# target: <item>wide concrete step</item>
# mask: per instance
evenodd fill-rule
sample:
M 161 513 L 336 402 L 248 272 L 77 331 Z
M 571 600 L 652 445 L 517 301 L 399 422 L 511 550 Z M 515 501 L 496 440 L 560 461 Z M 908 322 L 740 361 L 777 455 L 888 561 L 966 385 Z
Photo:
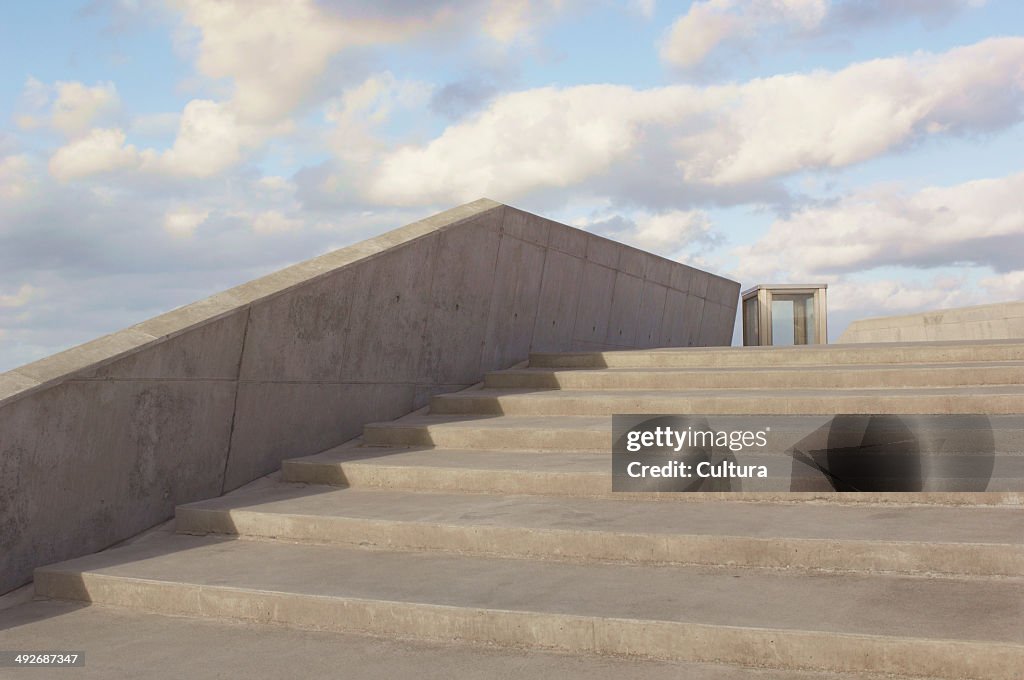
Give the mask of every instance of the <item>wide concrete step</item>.
M 177 532 L 195 534 L 210 533 L 393 549 L 446 551 L 469 554 L 636 563 L 666 563 L 873 572 L 925 573 L 967 576 L 1024 576 L 1024 508 L 894 508 L 780 505 L 715 501 L 679 506 L 650 500 L 625 504 L 611 500 L 475 494 L 423 493 L 284 484 L 181 506 L 176 513 Z
M 971 364 L 917 364 L 902 366 L 880 365 L 853 365 L 838 367 L 812 366 L 740 368 L 651 368 L 585 369 L 581 370 L 542 368 L 513 369 L 488 373 L 483 384 L 488 388 L 522 388 L 578 390 L 620 389 L 659 390 L 775 388 L 783 389 L 943 387 L 987 385 L 1024 385 L 1024 362 L 978 362 Z
M 537 414 L 524 415 L 438 414 L 412 414 L 393 421 L 368 424 L 364 429 L 363 443 L 373 446 L 431 446 L 453 449 L 493 449 L 607 452 L 612 450 L 612 414 L 583 415 Z M 908 414 L 899 419 L 918 433 L 922 452 L 955 453 L 962 448 L 975 452 L 973 437 L 980 441 L 982 436 L 991 441 L 991 452 L 996 454 L 1019 455 L 1024 453 L 1024 422 L 1020 415 L 982 416 L 976 422 L 973 416 L 961 417 Z M 813 415 L 746 415 L 728 414 L 710 415 L 705 418 L 707 427 L 726 430 L 770 427 L 765 447 L 758 448 L 759 453 L 788 455 L 794 446 L 806 451 L 827 448 L 829 432 L 834 428 L 846 430 L 831 413 Z M 855 433 L 857 422 L 851 422 L 849 431 Z M 539 399 L 542 393 L 532 393 L 531 397 Z M 627 407 L 620 413 L 635 413 Z M 744 452 L 744 456 L 754 454 L 752 450 Z M 459 393 L 471 396 L 475 392 Z
M 687 368 L 783 366 L 939 363 L 1024 361 L 1024 340 L 987 340 L 978 341 L 924 342 L 801 346 L 787 347 L 742 347 L 676 348 L 595 352 L 555 353 L 531 353 L 530 366 L 536 368 Z
M 701 503 L 711 500 L 745 501 L 796 504 L 813 503 L 875 505 L 1023 506 L 1024 496 L 1020 491 L 998 492 L 839 493 L 829 490 L 807 491 L 781 491 L 665 493 L 639 493 L 613 492 L 609 452 L 596 451 L 540 451 L 505 449 L 449 449 L 366 446 L 362 447 L 341 446 L 315 455 L 283 461 L 283 477 L 286 481 L 376 489 L 600 498 L 617 501 L 648 500 Z
M 702 680 L 892 680 L 872 674 L 754 669 L 731 665 L 642 659 L 505 648 L 490 645 L 402 639 L 261 625 L 246 622 L 175 617 L 121 607 L 39 599 L 0 613 L 0 628 L 6 649 L 35 650 L 57 641 L 66 649 L 83 652 L 86 664 L 48 674 L 41 668 L 0 671 L 2 678 L 97 680 L 140 678 L 147 680 L 194 680 L 316 678 L 354 680 L 370 680 L 416 678 L 420 680 L 492 680 L 496 678 L 557 678 L 561 680 L 679 680 L 686 677 Z
M 438 414 L 546 415 L 551 416 L 633 414 L 639 413 L 662 414 L 886 414 L 1019 414 L 1024 412 L 1024 385 L 949 388 L 861 389 L 831 389 L 659 390 L 571 390 L 481 389 L 436 396 L 430 402 L 431 413 Z
M 866 576 L 700 567 L 577 563 L 481 557 L 430 552 L 384 551 L 322 545 L 175 535 L 107 551 L 36 570 L 36 592 L 47 597 L 129 606 L 160 613 L 261 622 L 305 628 L 552 649 L 739 664 L 782 669 L 872 672 L 952 678 L 1018 679 L 1024 664 L 1024 583 L 1019 579 L 955 579 L 884 575 Z

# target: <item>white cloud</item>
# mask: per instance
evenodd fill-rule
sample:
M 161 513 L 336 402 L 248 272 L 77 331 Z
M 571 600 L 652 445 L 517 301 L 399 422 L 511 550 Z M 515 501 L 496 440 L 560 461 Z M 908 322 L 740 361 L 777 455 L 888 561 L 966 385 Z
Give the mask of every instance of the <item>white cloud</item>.
M 138 167 L 144 157 L 134 146 L 125 144 L 125 133 L 119 129 L 93 129 L 86 135 L 72 141 L 55 152 L 49 160 L 49 169 L 52 176 L 63 182 L 127 168 Z
M 770 180 L 803 170 L 847 166 L 890 151 L 927 136 L 999 129 L 1021 120 L 1024 109 L 1024 38 L 999 38 L 938 54 L 924 54 L 858 63 L 836 72 L 822 71 L 757 79 L 741 84 L 700 88 L 682 85 L 646 90 L 607 85 L 535 89 L 498 96 L 479 114 L 454 124 L 426 145 L 400 147 L 383 156 L 361 189 L 370 200 L 397 205 L 439 204 L 471 200 L 483 195 L 506 200 L 536 189 L 578 187 L 587 181 L 615 184 L 613 179 L 662 186 L 676 192 L 685 185 L 730 186 Z M 644 178 L 611 176 L 616 173 L 648 173 Z
M 824 18 L 828 10 L 828 0 L 705 0 L 692 3 L 687 12 L 674 22 L 662 42 L 660 49 L 661 58 L 669 64 L 682 67 L 691 67 L 700 63 L 717 47 L 725 41 L 750 37 L 774 24 L 786 24 L 805 31 L 816 28 Z
M 202 74 L 213 79 L 229 78 L 233 86 L 232 106 L 240 122 L 254 124 L 276 123 L 286 118 L 306 99 L 333 56 L 347 48 L 397 41 L 433 25 L 433 19 L 398 15 L 386 20 L 363 17 L 349 11 L 347 16 L 329 11 L 312 0 L 293 0 L 286 2 L 267 0 L 226 0 L 214 3 L 203 0 L 176 0 L 176 4 L 183 10 L 185 22 L 199 30 L 197 67 Z
M 737 249 L 741 271 L 750 278 L 831 276 L 885 266 L 932 267 L 969 264 L 985 266 L 1004 271 L 1019 262 L 1018 254 L 1024 250 L 1024 172 L 1003 178 L 978 180 L 948 187 L 932 187 L 908 194 L 889 188 L 864 191 L 844 198 L 834 205 L 804 209 L 774 223 L 767 234 L 754 244 Z
M 699 251 L 717 242 L 718 238 L 712 229 L 712 223 L 706 213 L 700 210 L 670 210 L 656 213 L 638 211 L 628 216 L 618 215 L 579 219 L 574 222 L 575 226 L 581 227 L 648 251 L 670 257 L 674 257 L 685 252 Z
M 286 216 L 282 213 L 275 210 L 260 213 L 250 216 L 253 231 L 259 234 L 272 234 L 299 230 L 303 225 L 303 220 Z
M 14 294 L 0 294 L 0 308 L 16 308 L 25 306 L 33 298 L 37 292 L 34 287 L 28 284 L 22 284 Z
M 338 157 L 350 162 L 362 163 L 371 160 L 375 154 L 386 149 L 385 142 L 378 137 L 377 128 L 387 122 L 396 109 L 412 109 L 424 107 L 430 98 L 432 86 L 423 82 L 398 80 L 388 71 L 369 77 L 362 83 L 345 91 L 342 96 L 328 104 L 324 118 L 334 126 L 330 136 L 332 147 Z
M 130 131 L 135 134 L 148 135 L 167 135 L 172 134 L 180 127 L 181 115 L 179 112 L 165 112 L 161 113 L 145 114 L 133 117 L 131 121 Z
M 91 128 L 96 120 L 102 116 L 116 111 L 121 106 L 117 90 L 112 83 L 103 83 L 92 87 L 88 87 L 79 82 L 59 82 L 55 85 L 57 93 L 52 112 L 52 125 L 69 137 L 80 136 Z
M 26 82 L 21 98 L 22 102 L 32 113 L 19 116 L 16 120 L 21 128 L 28 129 L 50 126 L 69 138 L 81 137 L 99 122 L 108 120 L 121 109 L 120 98 L 113 83 L 107 82 L 91 86 L 75 81 L 59 81 L 49 86 L 30 76 Z
M 25 154 L 19 154 L 0 157 L 0 198 L 14 200 L 28 195 L 34 185 L 34 181 L 30 174 L 30 166 L 29 157 Z
M 534 29 L 548 16 L 562 9 L 566 0 L 490 0 L 481 25 L 483 33 L 501 45 L 507 45 L 520 40 L 530 40 Z
M 985 0 L 698 0 L 674 21 L 660 42 L 660 57 L 668 64 L 689 70 L 704 63 L 716 52 L 729 48 L 749 54 L 763 47 L 767 35 L 792 42 L 793 38 L 831 34 L 839 35 L 867 27 L 914 19 L 933 24 L 948 19 L 963 9 L 982 6 Z
M 870 158 L 928 134 L 968 129 L 983 130 L 1002 126 L 1020 119 L 1024 92 L 1024 74 L 1019 65 L 1024 59 L 1024 38 L 992 39 L 937 55 L 919 54 L 905 58 L 880 59 L 852 65 L 840 71 L 781 76 L 751 81 L 729 94 L 727 107 L 711 134 L 699 135 L 683 140 L 681 166 L 687 178 L 724 184 L 758 180 L 810 168 L 846 166 Z
M 347 33 L 344 23 L 338 18 L 327 14 L 310 0 L 297 0 L 293 2 L 270 2 L 263 0 L 234 0 L 213 3 L 202 0 L 181 0 L 177 3 L 184 11 L 185 20 L 201 32 L 197 65 L 202 74 L 213 79 L 230 78 L 234 87 L 233 99 L 239 112 L 249 121 L 265 123 L 285 118 L 308 92 L 314 81 L 324 70 L 330 57 L 344 46 Z
M 152 169 L 174 175 L 200 178 L 213 176 L 238 163 L 244 157 L 244 152 L 260 145 L 269 137 L 292 129 L 291 123 L 279 123 L 275 125 L 258 125 L 242 122 L 236 114 L 234 106 L 209 100 L 191 100 L 181 114 L 177 136 L 173 145 L 151 164 Z
M 204 223 L 209 215 L 209 210 L 204 210 L 186 207 L 182 207 L 167 213 L 164 219 L 163 226 L 165 231 L 173 236 L 185 238 L 193 236 L 197 228 Z
M 981 279 L 980 285 L 988 291 L 988 297 L 993 300 L 1024 300 L 1024 269 L 1016 270 Z
M 859 312 L 858 318 L 868 315 L 880 315 L 910 313 L 922 310 L 949 308 L 977 304 L 983 299 L 977 290 L 968 288 L 961 277 L 938 276 L 923 282 L 891 279 L 875 280 L 865 280 L 860 277 L 844 277 L 833 279 L 827 292 L 827 303 L 830 312 Z

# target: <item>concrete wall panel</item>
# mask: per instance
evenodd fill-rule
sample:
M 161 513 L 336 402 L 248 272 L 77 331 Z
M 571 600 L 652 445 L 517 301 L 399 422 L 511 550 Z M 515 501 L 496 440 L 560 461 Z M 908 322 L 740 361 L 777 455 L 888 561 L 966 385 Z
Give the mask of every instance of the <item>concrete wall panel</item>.
M 276 469 L 284 458 L 313 454 L 359 435 L 367 422 L 393 419 L 425 404 L 431 395 L 456 390 L 481 380 L 484 371 L 523 362 L 530 351 L 575 350 L 730 342 L 732 317 L 719 310 L 736 304 L 711 299 L 715 327 L 701 328 L 709 275 L 690 268 L 489 200 L 480 200 L 304 262 L 0 376 L 0 593 L 25 583 L 36 566 L 99 550 L 171 517 L 176 504 L 219 495 Z
M 690 279 L 688 292 L 690 295 L 706 299 L 708 298 L 708 288 L 712 277 L 707 272 L 703 272 L 698 270 L 694 270 L 691 275 Z
M 91 552 L 142 531 L 172 516 L 175 505 L 218 495 L 228 447 L 235 386 L 229 381 L 202 381 L 71 380 L 6 405 L 0 413 L 0 544 L 0 591 L 10 590 L 29 580 L 33 567 Z
M 645 274 L 645 279 L 669 288 L 672 283 L 672 271 L 679 266 L 678 264 L 666 259 L 647 254 L 647 262 Z
M 494 216 L 462 229 L 441 232 L 434 256 L 435 267 L 430 285 L 430 309 L 422 344 L 416 380 L 418 384 L 472 384 L 481 374 L 480 362 L 486 335 L 494 282 L 494 273 L 501 236 L 501 212 L 496 210 Z M 453 346 L 463 348 L 461 353 L 451 352 Z
M 620 254 L 625 247 L 615 242 L 592 234 L 588 234 L 586 257 L 588 261 L 613 269 L 617 269 Z
M 639 317 L 643 280 L 624 271 L 617 271 L 615 280 L 605 342 L 616 346 L 629 347 L 635 346 L 635 340 L 637 336 L 637 324 Z
M 506 367 L 526 358 L 530 350 L 532 332 L 536 323 L 537 307 L 545 261 L 546 249 L 536 244 L 504 235 L 501 241 L 494 270 L 494 280 L 481 366 L 484 371 Z
M 647 267 L 648 254 L 643 251 L 627 247 L 621 249 L 617 267 L 618 271 L 640 278 L 644 277 Z
M 665 317 L 666 298 L 669 289 L 663 285 L 647 279 L 644 283 L 638 314 L 635 345 L 642 348 L 655 347 L 662 345 L 662 327 Z
M 700 345 L 701 331 L 704 320 L 705 302 L 704 298 L 693 295 L 688 295 L 684 307 L 685 329 L 684 327 L 685 342 L 685 346 L 695 346 Z
M 694 272 L 698 271 L 685 265 L 673 266 L 670 275 L 670 280 L 669 287 L 684 293 L 689 293 L 689 291 Z
M 678 346 L 684 346 L 686 341 L 686 304 L 687 294 L 671 288 L 666 293 L 664 311 L 660 329 L 660 335 L 655 346 L 663 347 Z
M 546 248 L 549 243 L 549 237 L 553 222 L 542 217 L 520 210 L 506 206 L 503 213 L 502 233 Z
M 413 410 L 415 388 L 413 384 L 361 383 L 322 383 L 242 382 L 239 386 L 231 445 L 223 487 L 224 493 L 278 469 L 282 460 L 296 456 L 296 452 L 314 452 L 330 448 L 360 435 L 364 424 L 368 422 L 394 419 Z
M 843 343 L 933 341 L 1008 339 L 1024 338 L 1024 301 L 1019 301 L 933 311 L 916 314 L 872 318 L 853 321 L 836 342 Z
M 572 345 L 573 332 L 583 287 L 581 283 L 585 261 L 557 250 L 549 249 L 546 257 L 545 266 L 538 303 L 536 321 L 534 329 L 532 351 L 567 351 Z
M 582 281 L 582 292 L 577 313 L 573 341 L 604 344 L 607 333 L 616 276 L 616 271 L 588 260 L 584 265 Z
M 170 337 L 162 343 L 128 355 L 111 363 L 80 372 L 79 377 L 86 378 L 123 380 L 128 379 L 174 378 L 183 379 L 235 379 L 238 374 L 242 345 L 246 327 L 247 311 L 243 309 L 217 320 Z
M 551 229 L 549 239 L 549 248 L 568 254 L 581 259 L 586 259 L 588 240 L 588 234 L 584 231 L 566 226 L 558 223 L 554 223 Z
M 716 276 L 711 276 L 709 279 L 706 299 L 716 304 L 723 305 L 728 305 L 735 302 L 738 298 L 739 294 L 739 287 L 735 282 Z
M 413 382 L 418 371 L 419 352 L 432 304 L 430 284 L 436 262 L 438 235 L 431 235 L 402 248 L 394 249 L 357 267 L 355 286 L 350 293 L 350 322 L 346 332 L 344 351 L 340 365 L 340 378 L 347 381 L 386 382 Z

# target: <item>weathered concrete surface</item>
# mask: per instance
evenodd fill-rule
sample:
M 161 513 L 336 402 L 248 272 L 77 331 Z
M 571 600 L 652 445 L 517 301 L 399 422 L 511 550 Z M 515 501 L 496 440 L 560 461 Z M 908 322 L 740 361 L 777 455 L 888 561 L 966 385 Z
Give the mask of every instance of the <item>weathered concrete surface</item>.
M 235 622 L 203 620 L 158 615 L 125 608 L 39 600 L 0 614 L 5 649 L 60 648 L 85 652 L 85 666 L 51 672 L 53 677 L 71 677 L 75 680 L 109 680 L 113 678 L 145 678 L 149 680 L 222 680 L 226 678 L 277 680 L 290 677 L 377 680 L 384 678 L 419 678 L 423 680 L 471 680 L 561 678 L 568 680 L 677 680 L 684 677 L 705 680 L 883 680 L 878 676 L 859 674 L 825 674 L 818 671 L 777 671 L 722 665 L 577 655 L 547 651 L 505 649 L 492 646 L 392 639 Z M 0 672 L 5 680 L 40 680 L 47 671 L 37 668 L 5 668 Z
M 283 465 L 284 478 L 289 481 L 343 486 L 355 489 L 398 489 L 418 491 L 547 496 L 625 500 L 651 500 L 651 493 L 613 492 L 607 451 L 601 452 L 608 444 L 606 421 L 599 427 L 577 427 L 570 431 L 579 449 L 591 444 L 590 450 L 550 449 L 452 449 L 436 447 L 366 447 L 342 446 L 311 456 L 285 461 Z M 936 491 L 910 492 L 835 492 L 831 488 L 796 492 L 787 488 L 781 491 L 738 491 L 652 494 L 658 501 L 675 504 L 714 501 L 720 500 L 801 505 L 811 502 L 817 504 L 910 506 L 1000 506 L 1019 510 L 1024 503 L 1024 493 L 1017 491 L 950 492 Z M 523 442 L 528 430 L 511 428 L 501 433 L 507 440 Z M 1021 459 L 1003 456 L 1011 462 Z
M 285 458 L 313 454 L 356 436 L 366 422 L 392 419 L 426 404 L 431 396 L 475 383 L 488 370 L 504 368 L 526 359 L 530 351 L 592 350 L 730 343 L 739 284 L 489 200 L 480 200 L 299 264 L 0 376 L 0 594 L 28 581 L 35 566 L 99 550 L 170 517 L 176 504 L 214 496 L 275 470 Z M 703 316 L 706 305 L 729 308 L 729 314 Z
M 916 341 L 971 340 L 1024 338 L 1024 301 L 1018 301 L 985 305 L 938 310 L 916 314 L 870 318 L 852 322 L 838 339 L 838 343 L 862 343 Z
M 289 542 L 237 540 L 177 535 L 104 552 L 36 571 L 36 591 L 51 597 L 138 608 L 159 613 L 243 620 L 323 630 L 483 642 L 585 653 L 630 654 L 687 661 L 731 663 L 774 668 L 872 672 L 958 679 L 1017 680 L 1024 660 L 1024 596 L 1019 579 L 960 579 L 874 574 L 834 574 L 666 565 L 585 563 L 481 557 L 449 553 L 370 550 Z
M 468 554 L 545 559 L 717 565 L 826 570 L 1024 577 L 1024 548 L 1019 511 L 1002 508 L 914 507 L 881 513 L 874 507 L 861 506 L 742 503 L 716 500 L 678 504 L 649 499 L 631 502 L 586 498 L 524 498 L 514 495 L 417 492 L 358 488 L 337 489 L 281 483 L 264 489 L 189 504 L 176 509 L 176 528 L 179 533 L 236 535 L 252 538 L 340 544 L 387 549 L 444 551 Z

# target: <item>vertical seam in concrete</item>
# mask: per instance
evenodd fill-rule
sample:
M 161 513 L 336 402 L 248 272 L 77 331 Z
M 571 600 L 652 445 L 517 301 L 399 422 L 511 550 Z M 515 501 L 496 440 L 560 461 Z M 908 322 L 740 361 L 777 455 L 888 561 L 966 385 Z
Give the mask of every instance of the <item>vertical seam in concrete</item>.
M 488 316 L 485 322 L 485 331 L 484 340 L 478 349 L 478 366 L 477 375 L 482 376 L 485 374 L 483 361 L 485 348 L 488 347 L 489 339 L 486 334 L 486 329 L 490 329 L 491 315 L 496 313 L 496 309 L 493 303 L 494 301 L 495 288 L 497 284 L 497 266 L 500 259 L 501 250 L 505 237 L 505 223 L 508 218 L 509 208 L 503 204 L 499 209 L 501 210 L 501 216 L 498 226 L 498 240 L 493 263 L 491 270 L 492 274 L 491 282 L 488 293 L 489 306 L 490 308 Z
M 434 260 L 431 266 L 431 272 L 427 288 L 427 308 L 422 327 L 420 349 L 413 373 L 414 378 L 412 388 L 412 394 L 409 411 L 411 412 L 417 409 L 417 393 L 421 384 L 420 380 L 425 378 L 426 367 L 429 363 L 425 356 L 425 348 L 429 346 L 427 342 L 427 336 L 431 326 L 430 322 L 434 315 L 434 305 L 433 292 L 438 272 L 436 257 L 439 255 L 443 238 L 446 231 L 452 231 L 466 223 L 461 223 L 450 230 L 442 230 L 436 236 L 431 256 Z M 429 387 L 436 383 L 426 382 L 422 386 L 429 391 Z M 469 220 L 470 224 L 474 220 Z
M 238 364 L 236 372 L 235 389 L 229 434 L 222 477 L 222 482 L 220 496 L 225 493 L 226 485 L 226 481 L 230 458 L 233 447 L 233 441 L 237 417 L 238 399 L 240 390 L 241 374 L 251 317 L 251 305 L 246 308 L 246 318 L 240 350 Z
M 579 293 L 573 316 L 572 326 L 568 336 L 569 342 L 567 350 L 572 352 L 576 346 L 577 338 L 575 334 L 575 329 L 578 323 L 578 317 L 580 308 L 583 304 L 586 266 L 587 263 L 586 248 L 584 248 L 584 253 L 580 260 L 582 262 L 577 286 Z
M 541 279 L 538 286 L 538 290 L 533 304 L 534 314 L 530 335 L 530 341 L 528 346 L 526 359 L 529 360 L 529 353 L 532 352 L 537 331 L 537 325 L 539 314 L 539 310 L 543 297 L 544 290 L 543 286 L 547 272 L 547 264 L 548 254 L 550 250 L 550 228 L 549 230 L 548 245 L 544 245 L 544 250 L 543 261 L 541 269 Z
M 616 293 L 619 289 L 618 283 L 620 270 L 617 268 L 613 270 L 613 280 L 612 293 L 609 301 L 607 327 L 605 331 L 605 336 L 602 343 L 605 347 L 616 343 L 611 343 L 609 339 L 609 335 L 612 331 L 612 312 L 615 308 L 616 297 Z M 618 261 L 621 261 L 621 253 Z
M 659 345 L 663 346 L 667 345 L 671 346 L 671 342 L 664 342 L 667 340 L 671 341 L 671 338 L 666 338 L 667 329 L 666 320 L 669 310 L 668 297 L 668 293 L 675 289 L 670 288 L 672 286 L 666 286 L 666 292 L 665 301 L 663 305 L 661 319 L 660 328 Z M 684 304 L 685 302 L 685 293 L 684 295 Z
M 583 270 L 585 266 L 585 260 L 581 259 L 581 263 L 578 278 L 575 283 L 575 287 L 577 291 L 577 304 L 573 311 L 572 321 L 568 331 L 568 346 L 565 347 L 566 351 L 571 351 L 575 336 L 575 330 L 580 302 L 583 295 Z M 578 259 L 574 257 L 570 255 L 574 259 Z
M 696 299 L 701 299 L 704 303 L 701 307 L 700 313 L 696 319 L 696 331 L 695 346 L 707 346 L 702 344 L 703 332 L 703 321 L 704 313 L 706 310 L 707 304 L 707 300 L 695 295 Z
M 654 347 L 660 345 L 663 334 L 663 327 L 665 311 L 667 307 L 667 294 L 668 290 L 666 287 L 666 293 L 663 297 L 659 318 L 660 320 L 656 329 L 656 333 L 653 334 L 651 341 L 655 343 Z M 656 283 L 652 283 L 652 285 L 661 285 Z M 649 281 L 645 280 L 645 285 Z

